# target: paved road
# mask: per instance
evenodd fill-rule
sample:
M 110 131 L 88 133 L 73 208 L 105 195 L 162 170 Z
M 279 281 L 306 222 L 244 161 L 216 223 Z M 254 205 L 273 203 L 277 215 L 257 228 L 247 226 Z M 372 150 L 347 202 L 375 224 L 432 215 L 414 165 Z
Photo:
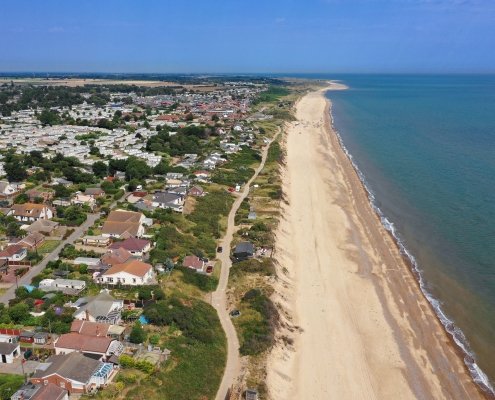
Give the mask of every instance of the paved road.
M 88 214 L 86 221 L 74 230 L 70 236 L 64 240 L 50 253 L 39 263 L 33 267 L 24 275 L 19 279 L 17 283 L 19 286 L 31 283 L 32 278 L 40 273 L 46 266 L 49 261 L 52 261 L 57 259 L 62 248 L 67 244 L 72 244 L 83 235 L 86 230 L 93 225 L 100 216 L 100 213 Z M 14 285 L 6 291 L 0 298 L 0 302 L 7 304 L 9 300 L 15 298 L 16 285 Z
M 226 288 L 227 290 L 230 269 L 232 264 L 230 258 L 230 249 L 233 236 L 237 229 L 235 225 L 235 216 L 242 202 L 248 195 L 250 190 L 250 186 L 264 167 L 267 158 L 268 150 L 273 140 L 280 134 L 280 129 L 273 138 L 263 149 L 261 162 L 254 174 L 235 201 L 228 216 L 228 223 L 226 233 L 219 245 L 223 247 L 224 251 L 217 254 L 217 258 L 221 261 L 222 265 L 220 278 L 216 291 L 212 293 L 212 305 L 217 311 L 222 327 L 226 333 L 228 351 L 227 362 L 221 384 L 216 395 L 216 400 L 225 400 L 229 389 L 240 378 L 241 368 L 241 364 L 239 352 L 239 342 L 235 328 L 231 320 L 227 307 Z

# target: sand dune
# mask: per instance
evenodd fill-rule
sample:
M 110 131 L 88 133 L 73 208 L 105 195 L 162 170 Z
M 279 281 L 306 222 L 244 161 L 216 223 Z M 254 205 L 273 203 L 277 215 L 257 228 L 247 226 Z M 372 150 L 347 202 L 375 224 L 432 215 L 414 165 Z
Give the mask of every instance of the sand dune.
M 372 210 L 357 175 L 340 147 L 336 136 L 331 130 L 328 115 L 329 102 L 324 98 L 324 90 L 307 94 L 297 104 L 297 122 L 291 123 L 286 140 L 287 164 L 284 173 L 284 189 L 288 201 L 277 233 L 277 256 L 280 262 L 279 273 L 280 278 L 275 299 L 285 309 L 288 325 L 296 328 L 283 329 L 279 334 L 295 338 L 293 347 L 278 345 L 269 357 L 267 382 L 271 397 L 276 399 L 476 399 L 484 397 L 470 377 L 459 355 L 419 289 L 413 276 L 394 243 Z

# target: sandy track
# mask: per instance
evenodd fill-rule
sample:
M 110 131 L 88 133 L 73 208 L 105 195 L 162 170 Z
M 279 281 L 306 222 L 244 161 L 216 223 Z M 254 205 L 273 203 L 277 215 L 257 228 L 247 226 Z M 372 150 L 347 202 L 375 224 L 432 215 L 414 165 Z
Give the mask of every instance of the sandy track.
M 290 124 L 287 140 L 287 165 L 284 174 L 284 189 L 288 200 L 277 235 L 277 252 L 280 263 L 280 280 L 274 300 L 283 306 L 288 324 L 296 329 L 288 328 L 280 334 L 295 337 L 293 349 L 278 345 L 268 359 L 268 388 L 273 399 L 474 399 L 484 397 L 472 381 L 459 355 L 419 289 L 413 276 L 394 243 L 370 207 L 366 195 L 352 166 L 340 147 L 336 136 L 331 130 L 328 115 L 328 102 L 321 91 L 306 94 L 297 104 L 297 122 Z

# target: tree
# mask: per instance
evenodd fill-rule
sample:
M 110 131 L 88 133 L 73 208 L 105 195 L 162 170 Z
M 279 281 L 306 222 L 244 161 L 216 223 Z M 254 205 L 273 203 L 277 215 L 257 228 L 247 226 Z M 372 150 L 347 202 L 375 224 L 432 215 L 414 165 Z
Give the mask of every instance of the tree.
M 126 172 L 126 180 L 136 179 L 140 180 L 149 177 L 151 174 L 151 168 L 147 165 L 145 161 L 134 157 L 129 157 L 125 172 Z
M 6 175 L 9 182 L 20 182 L 26 179 L 28 175 L 26 169 L 20 162 L 18 159 L 14 159 L 14 160 L 10 162 L 6 162 L 4 168 Z
M 96 161 L 92 166 L 93 173 L 98 177 L 101 178 L 107 176 L 108 172 L 108 167 L 105 163 L 101 161 Z
M 63 185 L 59 184 L 54 187 L 55 195 L 56 198 L 67 198 L 71 195 L 71 191 L 66 187 Z
M 6 235 L 9 237 L 18 237 L 22 236 L 23 231 L 20 229 L 19 225 L 15 222 L 11 222 L 7 225 L 6 230 Z
M 28 304 L 24 303 L 18 303 L 8 309 L 8 313 L 10 317 L 14 323 L 20 323 L 30 317 Z
M 14 198 L 14 203 L 17 204 L 24 204 L 28 202 L 29 202 L 29 198 L 27 194 L 23 193 L 20 194 Z
M 58 113 L 59 112 L 48 110 L 50 109 L 44 109 L 41 113 L 38 118 L 43 125 L 56 125 L 61 123 L 60 117 Z
M 146 339 L 146 333 L 142 327 L 141 323 L 137 320 L 133 327 L 130 334 L 129 339 L 131 343 L 138 344 L 143 343 Z

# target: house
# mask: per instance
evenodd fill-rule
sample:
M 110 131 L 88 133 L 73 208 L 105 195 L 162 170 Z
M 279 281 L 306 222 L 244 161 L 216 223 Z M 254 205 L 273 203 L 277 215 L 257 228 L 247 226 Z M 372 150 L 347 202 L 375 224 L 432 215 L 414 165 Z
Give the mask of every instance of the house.
M 11 400 L 69 400 L 68 391 L 65 389 L 52 383 L 42 384 L 38 384 L 26 383 L 10 397 Z
M 238 261 L 242 261 L 247 259 L 253 257 L 254 253 L 254 246 L 252 243 L 248 242 L 240 242 L 235 248 L 233 254 L 235 260 Z
M 82 240 L 83 244 L 89 246 L 107 247 L 110 244 L 111 240 L 109 237 L 107 237 L 100 235 L 95 236 L 93 235 L 87 235 L 82 238 Z
M 15 184 L 7 182 L 8 181 L 0 181 L 0 198 L 7 198 L 15 195 L 20 191 L 19 187 Z
M 36 221 L 42 219 L 50 219 L 53 217 L 53 213 L 52 209 L 47 206 L 43 204 L 29 203 L 23 204 L 14 204 L 11 209 L 8 215 L 11 215 L 19 221 L 23 222 L 26 221 Z
M 85 356 L 78 352 L 73 352 L 63 355 L 53 355 L 44 363 L 40 364 L 30 379 L 31 383 L 36 384 L 48 385 L 50 383 L 67 390 L 71 394 L 79 394 L 90 393 L 103 386 L 110 380 L 114 373 L 114 368 L 112 364 L 102 362 Z
M 184 258 L 183 262 L 183 266 L 189 268 L 193 269 L 197 271 L 202 271 L 204 270 L 205 262 L 204 260 L 194 255 L 189 255 Z
M 92 187 L 88 188 L 87 187 L 84 193 L 86 196 L 90 196 L 94 198 L 96 201 L 96 199 L 104 196 L 105 194 L 104 190 L 100 188 Z
M 29 250 L 33 250 L 40 246 L 45 240 L 45 236 L 42 234 L 38 232 L 34 232 L 29 234 L 25 237 L 19 240 L 14 244 L 19 245 Z
M 118 249 L 112 249 L 106 253 L 101 257 L 100 262 L 103 268 L 103 269 L 107 269 L 114 265 L 118 264 L 122 264 L 126 262 L 132 258 L 132 254 L 127 250 L 121 247 L 116 248 Z
M 12 343 L 4 342 L 0 342 L 0 364 L 13 363 L 15 358 L 17 358 L 20 354 L 20 346 L 18 342 Z
M 143 239 L 135 238 L 129 238 L 122 241 L 118 241 L 113 243 L 109 248 L 111 250 L 116 250 L 121 248 L 127 250 L 131 254 L 136 257 L 142 257 L 146 253 L 150 251 L 151 247 L 151 242 L 147 240 Z
M 67 187 L 69 187 L 73 185 L 73 182 L 68 180 L 64 178 L 54 178 L 52 181 L 51 185 L 53 186 L 60 185 Z
M 198 186 L 194 186 L 189 190 L 188 194 L 195 197 L 201 197 L 205 195 L 205 193 L 202 187 Z
M 89 321 L 74 320 L 71 325 L 70 331 L 80 334 L 91 336 L 102 336 L 112 338 L 118 340 L 123 340 L 124 334 L 126 328 L 122 326 L 104 323 L 91 322 Z
M 43 345 L 47 343 L 49 338 L 49 334 L 45 332 L 36 332 L 34 335 L 34 343 L 36 344 Z
M 89 357 L 99 360 L 106 361 L 113 355 L 117 357 L 121 355 L 124 349 L 123 345 L 117 340 L 104 336 L 86 335 L 73 332 L 60 335 L 58 339 L 54 342 L 55 354 L 67 354 L 73 352 L 80 352 Z
M 87 266 L 89 270 L 99 270 L 101 267 L 101 262 L 99 258 L 83 257 L 77 257 L 73 262 L 74 265 L 85 265 Z
M 15 245 L 10 245 L 0 252 L 0 259 L 5 259 L 9 261 L 21 261 L 26 258 L 27 254 L 27 249 L 17 244 L 13 244 Z
M 175 193 L 167 192 L 158 192 L 153 195 L 152 202 L 152 206 L 158 208 L 167 209 L 171 209 L 175 211 L 182 212 L 183 210 L 184 199 L 184 195 Z
M 59 224 L 58 222 L 53 221 L 45 219 L 41 219 L 34 222 L 25 229 L 28 233 L 41 233 L 49 235 L 58 228 Z
M 121 313 L 124 306 L 123 300 L 117 300 L 110 295 L 107 291 L 103 291 L 94 297 L 81 298 L 70 306 L 77 308 L 73 315 L 74 318 L 78 320 L 85 320 L 93 322 L 103 322 L 113 324 L 119 323 L 121 319 Z
M 151 265 L 138 260 L 132 260 L 122 264 L 116 264 L 106 271 L 98 278 L 98 282 L 103 284 L 116 285 L 118 284 L 135 286 L 140 285 L 154 284 L 154 273 Z
M 74 295 L 79 293 L 86 288 L 86 282 L 81 280 L 65 279 L 44 279 L 39 282 L 39 289 L 46 292 L 53 291 L 57 291 L 61 292 L 65 294 Z
M 144 229 L 145 217 L 142 213 L 122 210 L 117 210 L 115 211 L 111 211 L 106 220 L 102 228 L 102 236 L 107 237 L 121 238 L 123 239 L 131 237 L 141 237 L 144 233 Z
M 193 175 L 195 175 L 196 179 L 201 182 L 207 182 L 210 176 L 210 172 L 205 170 L 201 170 L 193 172 Z
M 30 202 L 35 202 L 36 199 L 42 199 L 44 203 L 45 202 L 48 201 L 52 199 L 54 195 L 54 192 L 50 191 L 40 191 L 36 189 L 33 188 L 26 191 L 25 192 L 25 193 L 28 197 Z
M 85 205 L 89 207 L 93 210 L 94 209 L 96 205 L 96 201 L 94 197 L 84 194 L 81 192 L 76 192 L 74 196 L 73 196 L 71 200 L 71 204 L 76 205 Z
M 19 342 L 26 343 L 34 343 L 34 337 L 35 333 L 31 331 L 22 331 L 19 335 Z

